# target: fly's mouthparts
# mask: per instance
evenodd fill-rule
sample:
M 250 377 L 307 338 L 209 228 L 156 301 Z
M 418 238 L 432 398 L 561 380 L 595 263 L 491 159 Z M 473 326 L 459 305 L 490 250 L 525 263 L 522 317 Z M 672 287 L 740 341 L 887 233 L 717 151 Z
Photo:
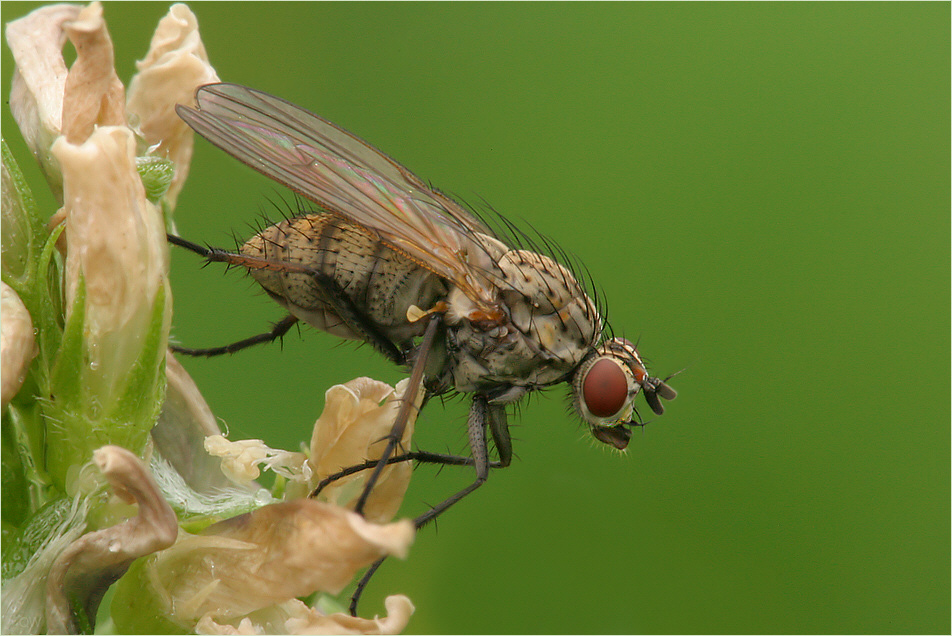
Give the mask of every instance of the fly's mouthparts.
M 593 426 L 592 429 L 593 436 L 600 442 L 610 445 L 616 449 L 622 451 L 626 449 L 632 436 L 632 430 L 628 426 L 641 426 L 642 424 L 633 421 L 625 424 L 618 424 L 610 426 Z

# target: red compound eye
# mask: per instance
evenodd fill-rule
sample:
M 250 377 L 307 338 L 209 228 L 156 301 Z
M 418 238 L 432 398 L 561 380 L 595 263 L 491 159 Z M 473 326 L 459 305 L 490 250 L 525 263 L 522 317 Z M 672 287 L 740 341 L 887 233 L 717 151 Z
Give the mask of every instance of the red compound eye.
M 628 396 L 628 383 L 626 375 L 619 365 L 606 357 L 594 363 L 588 372 L 583 382 L 582 391 L 582 396 L 586 406 L 591 413 L 597 417 L 609 417 L 618 413 L 624 405 Z

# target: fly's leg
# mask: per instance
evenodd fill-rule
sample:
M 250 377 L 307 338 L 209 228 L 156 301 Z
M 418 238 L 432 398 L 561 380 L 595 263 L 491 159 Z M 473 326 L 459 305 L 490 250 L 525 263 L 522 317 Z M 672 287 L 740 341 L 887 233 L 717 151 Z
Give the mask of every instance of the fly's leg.
M 394 453 L 403 436 L 411 409 L 416 408 L 414 398 L 423 382 L 424 371 L 429 354 L 432 349 L 436 334 L 441 322 L 441 317 L 438 313 L 431 315 L 415 358 L 408 383 L 404 391 L 404 399 L 396 416 L 394 423 L 388 436 L 388 443 L 380 457 L 374 470 L 368 479 L 360 496 L 355 506 L 355 511 L 362 515 L 368 498 L 383 470 Z
M 476 471 L 476 478 L 474 482 L 437 505 L 418 517 L 414 521 L 416 528 L 420 528 L 444 512 L 453 505 L 485 483 L 489 474 L 490 464 L 486 436 L 486 426 L 489 419 L 488 413 L 490 409 L 486 397 L 481 395 L 475 395 L 471 406 L 468 421 L 469 442 Z
M 276 261 L 230 252 L 216 248 L 205 247 L 170 234 L 166 236 L 170 243 L 187 249 L 205 258 L 207 262 L 223 262 L 230 266 L 239 266 L 252 270 L 263 269 L 286 273 L 302 273 L 312 277 L 324 293 L 324 300 L 344 323 L 390 360 L 401 366 L 406 364 L 406 356 L 394 343 L 363 317 L 337 282 L 332 277 L 305 265 L 284 261 Z M 242 344 L 242 348 L 263 341 L 258 338 L 266 338 L 268 334 L 262 334 L 228 347 Z M 217 351 L 217 347 L 208 351 Z M 201 353 L 194 355 L 209 355 Z M 285 324 L 283 320 L 279 325 Z
M 283 337 L 299 319 L 292 315 L 288 315 L 279 322 L 274 324 L 272 329 L 268 332 L 256 335 L 246 339 L 220 347 L 204 349 L 192 349 L 170 344 L 170 348 L 173 352 L 190 356 L 202 356 L 211 357 L 226 354 L 230 354 L 261 343 L 268 343 Z
M 405 453 L 394 456 L 387 460 L 387 465 L 411 461 L 423 464 L 428 464 L 458 466 L 475 466 L 474 458 L 469 457 L 421 451 L 409 451 Z M 322 490 L 331 484 L 345 477 L 367 470 L 375 468 L 380 460 L 368 460 L 360 464 L 350 466 L 325 478 L 319 482 L 309 497 L 314 498 L 319 496 Z M 504 463 L 500 461 L 490 461 L 490 468 L 500 468 L 508 466 L 508 462 Z
M 511 439 L 509 433 L 504 405 L 490 403 L 485 396 L 476 395 L 473 400 L 468 420 L 468 432 L 472 458 L 446 456 L 450 459 L 470 460 L 464 463 L 475 465 L 477 479 L 471 484 L 413 520 L 417 529 L 422 527 L 479 487 L 487 480 L 490 467 L 505 467 L 510 464 L 512 455 Z M 373 563 L 357 584 L 349 608 L 350 614 L 357 617 L 357 606 L 363 591 L 386 557 L 382 557 Z M 486 438 L 486 428 L 488 422 L 500 458 L 500 462 L 490 462 Z
M 383 334 L 357 310 L 351 299 L 333 277 L 318 271 L 311 270 L 311 276 L 320 287 L 323 293 L 323 300 L 328 303 L 339 318 L 365 341 L 372 345 L 377 351 L 399 366 L 403 366 L 408 362 L 405 353 Z
M 487 410 L 489 427 L 499 456 L 499 461 L 489 461 L 489 468 L 505 468 L 511 464 L 512 454 L 511 438 L 509 432 L 505 407 L 490 401 Z M 425 464 L 460 466 L 474 466 L 478 463 L 474 457 L 469 457 L 422 451 L 409 451 L 403 454 L 391 457 L 386 461 L 387 465 L 409 461 Z M 310 499 L 318 497 L 321 491 L 329 485 L 343 478 L 376 467 L 380 460 L 368 460 L 363 463 L 348 467 L 323 479 L 310 495 Z M 434 517 L 427 518 L 423 523 Z M 416 527 L 422 527 L 422 523 Z
M 499 457 L 499 462 L 492 462 L 491 467 L 498 467 L 502 468 L 507 467 L 511 464 L 512 454 L 512 446 L 511 439 L 508 427 L 507 417 L 504 405 L 494 404 L 491 400 L 488 407 L 489 426 Z

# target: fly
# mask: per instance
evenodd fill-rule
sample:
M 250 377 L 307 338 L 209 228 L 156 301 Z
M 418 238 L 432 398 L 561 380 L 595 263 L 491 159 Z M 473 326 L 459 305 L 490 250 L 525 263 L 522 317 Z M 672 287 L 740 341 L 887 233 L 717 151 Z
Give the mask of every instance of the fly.
M 677 393 L 661 379 L 650 376 L 633 342 L 608 335 L 607 323 L 583 285 L 568 266 L 534 248 L 536 244 L 505 236 L 368 143 L 315 114 L 263 92 L 233 84 L 211 84 L 198 88 L 195 108 L 177 106 L 178 115 L 199 134 L 229 154 L 316 204 L 318 209 L 267 227 L 234 253 L 203 247 L 170 235 L 169 240 L 210 260 L 242 266 L 289 315 L 269 332 L 219 349 L 177 350 L 192 355 L 214 355 L 277 339 L 299 320 L 340 337 L 367 342 L 393 362 L 410 368 L 409 396 L 423 383 L 427 398 L 453 391 L 473 395 L 468 420 L 471 459 L 415 451 L 394 456 L 409 414 L 410 400 L 398 414 L 381 459 L 361 468 L 374 468 L 355 509 L 360 513 L 382 469 L 389 462 L 412 459 L 475 466 L 476 481 L 415 520 L 419 528 L 484 483 L 491 467 L 506 467 L 513 456 L 505 409 L 531 391 L 567 381 L 575 410 L 599 441 L 624 450 L 637 421 L 633 401 L 642 392 L 653 413 L 663 413 L 662 399 L 673 400 Z M 489 461 L 487 428 L 497 448 L 499 461 Z M 350 607 L 354 612 L 366 575 Z

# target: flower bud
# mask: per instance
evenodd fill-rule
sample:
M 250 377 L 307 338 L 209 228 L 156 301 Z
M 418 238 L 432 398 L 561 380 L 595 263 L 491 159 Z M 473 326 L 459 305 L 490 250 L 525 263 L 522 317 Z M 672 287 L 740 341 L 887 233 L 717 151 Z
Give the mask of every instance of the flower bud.
M 0 383 L 2 383 L 2 404 L 4 408 L 22 386 L 27 369 L 36 352 L 32 321 L 28 311 L 13 289 L 5 283 L 0 283 L 0 365 Z

